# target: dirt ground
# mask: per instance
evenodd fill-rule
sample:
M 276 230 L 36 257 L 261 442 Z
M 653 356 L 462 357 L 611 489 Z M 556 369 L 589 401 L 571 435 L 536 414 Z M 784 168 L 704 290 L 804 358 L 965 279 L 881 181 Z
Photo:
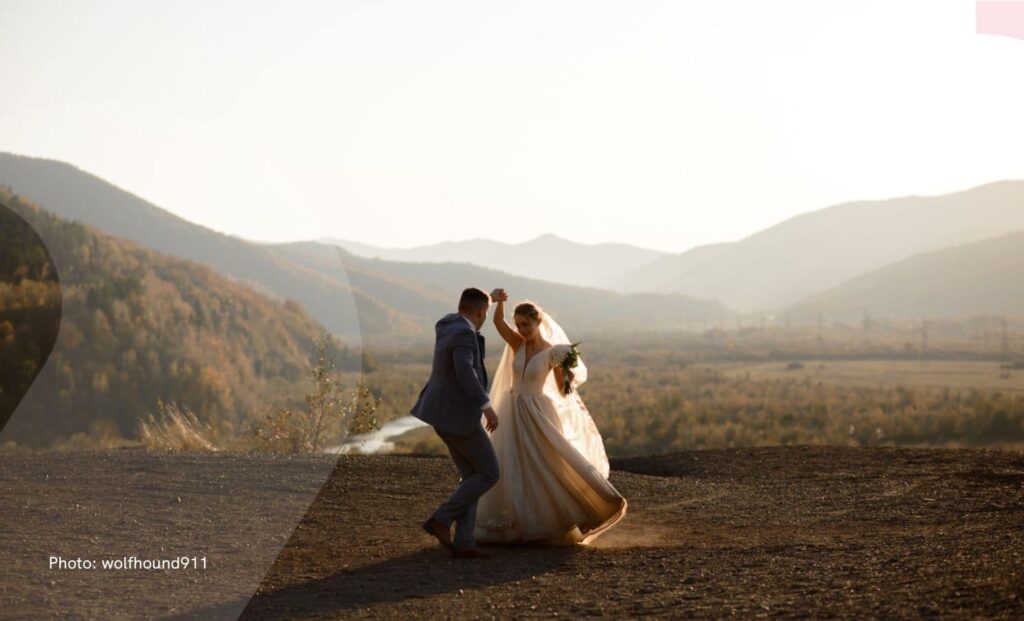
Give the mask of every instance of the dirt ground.
M 606 617 L 1024 618 L 1024 455 L 1015 452 L 837 447 L 774 447 L 699 451 L 612 461 L 611 481 L 631 502 L 626 518 L 590 547 L 488 546 L 492 559 L 453 559 L 417 526 L 454 487 L 459 477 L 448 458 L 419 456 L 292 457 L 199 453 L 153 454 L 136 449 L 0 456 L 0 506 L 5 527 L 0 538 L 0 616 L 7 618 L 83 618 L 248 619 Z M 207 569 L 165 570 L 51 569 L 50 556 L 92 558 L 206 556 Z

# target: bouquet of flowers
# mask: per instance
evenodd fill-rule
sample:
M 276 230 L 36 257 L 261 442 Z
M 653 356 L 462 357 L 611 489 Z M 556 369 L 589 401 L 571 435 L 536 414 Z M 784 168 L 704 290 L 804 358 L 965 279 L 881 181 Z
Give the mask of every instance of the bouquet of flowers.
M 580 353 L 577 347 L 580 343 L 578 342 L 568 345 L 560 345 L 553 347 L 554 362 L 563 370 L 563 381 L 562 392 L 567 395 L 573 392 L 573 388 L 572 384 L 576 374 L 571 370 L 578 366 Z

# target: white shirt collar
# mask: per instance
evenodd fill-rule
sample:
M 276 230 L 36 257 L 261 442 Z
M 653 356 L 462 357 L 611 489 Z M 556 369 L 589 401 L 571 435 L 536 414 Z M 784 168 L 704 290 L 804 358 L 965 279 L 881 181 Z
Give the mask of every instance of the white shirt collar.
M 475 333 L 477 332 L 477 328 L 476 327 L 466 316 L 459 314 L 459 316 L 463 318 Z

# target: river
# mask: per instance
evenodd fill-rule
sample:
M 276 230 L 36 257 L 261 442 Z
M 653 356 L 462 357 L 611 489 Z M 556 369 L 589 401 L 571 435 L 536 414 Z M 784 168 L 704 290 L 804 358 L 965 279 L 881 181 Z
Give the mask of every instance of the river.
M 394 450 L 394 443 L 390 440 L 415 429 L 428 425 L 424 422 L 412 416 L 405 416 L 385 423 L 378 430 L 365 434 L 354 434 L 348 437 L 342 444 L 326 448 L 324 452 L 335 454 L 344 454 L 356 449 L 365 454 L 388 452 Z

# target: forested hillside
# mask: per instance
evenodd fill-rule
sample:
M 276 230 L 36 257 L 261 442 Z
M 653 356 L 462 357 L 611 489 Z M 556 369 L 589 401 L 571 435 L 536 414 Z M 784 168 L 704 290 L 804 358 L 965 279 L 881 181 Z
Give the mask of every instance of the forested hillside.
M 5 378 L 2 416 L 10 416 L 9 384 L 24 380 L 30 370 L 43 368 L 34 386 L 3 431 L 4 439 L 41 445 L 74 433 L 99 428 L 132 438 L 137 420 L 145 411 L 154 411 L 157 399 L 185 404 L 204 420 L 219 419 L 237 422 L 251 412 L 301 396 L 306 386 L 313 342 L 324 330 L 295 301 L 275 302 L 238 283 L 230 282 L 203 265 L 170 257 L 57 217 L 0 187 L 0 200 L 4 205 L 0 267 L 0 377 Z M 63 307 L 56 347 L 48 360 L 42 342 Z M 341 365 L 354 369 L 358 364 L 358 352 L 334 341 Z M 53 258 L 30 245 L 25 226 L 13 226 L 21 219 L 39 234 Z

